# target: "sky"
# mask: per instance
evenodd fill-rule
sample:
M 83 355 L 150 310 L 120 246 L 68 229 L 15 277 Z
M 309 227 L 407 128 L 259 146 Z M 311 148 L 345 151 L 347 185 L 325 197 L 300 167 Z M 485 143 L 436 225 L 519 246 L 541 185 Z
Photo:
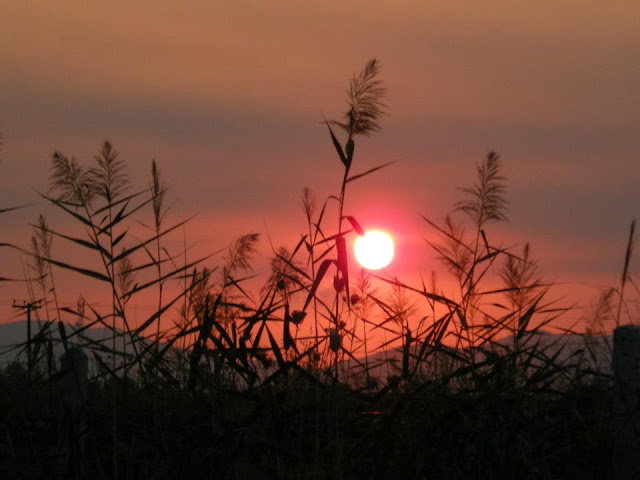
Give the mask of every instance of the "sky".
M 509 223 L 489 227 L 489 235 L 506 246 L 530 243 L 543 275 L 556 282 L 556 297 L 585 310 L 602 288 L 619 283 L 630 221 L 639 216 L 640 196 L 640 92 L 640 7 L 633 2 L 565 1 L 510 2 L 366 1 L 343 2 L 255 1 L 153 1 L 93 3 L 64 1 L 0 2 L 0 129 L 2 140 L 0 207 L 29 204 L 28 208 L 1 216 L 1 240 L 28 245 L 30 225 L 42 211 L 58 229 L 70 226 L 36 195 L 48 191 L 50 154 L 57 149 L 87 163 L 108 138 L 126 161 L 133 184 L 147 185 L 152 158 L 156 160 L 168 185 L 173 221 L 196 215 L 185 230 L 195 254 L 219 251 L 240 234 L 256 231 L 262 233 L 257 271 L 265 272 L 271 244 L 293 246 L 306 227 L 299 200 L 302 189 L 308 185 L 321 200 L 339 191 L 342 170 L 321 120 L 340 117 L 346 109 L 345 90 L 351 77 L 373 56 L 381 61 L 389 115 L 382 119 L 382 131 L 358 140 L 354 171 L 363 171 L 385 162 L 396 163 L 356 184 L 348 193 L 347 210 L 364 225 L 389 229 L 396 237 L 398 258 L 388 273 L 412 280 L 440 268 L 425 243 L 434 233 L 420 216 L 440 220 L 461 197 L 457 187 L 472 184 L 476 166 L 491 149 L 501 153 L 509 190 Z M 0 310 L 5 320 L 16 318 L 9 304 L 26 296 L 22 285 L 0 287 Z M 15 254 L 0 252 L 3 276 L 19 276 L 22 266 Z M 69 287 L 64 300 L 72 305 L 77 287 Z M 631 270 L 637 272 L 640 263 L 635 257 Z

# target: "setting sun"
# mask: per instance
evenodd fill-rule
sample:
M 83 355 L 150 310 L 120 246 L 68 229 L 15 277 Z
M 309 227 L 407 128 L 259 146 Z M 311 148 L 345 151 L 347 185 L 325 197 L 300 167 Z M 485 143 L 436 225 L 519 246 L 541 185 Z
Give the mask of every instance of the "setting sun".
M 376 270 L 387 266 L 393 258 L 394 254 L 394 245 L 391 236 L 385 232 L 377 230 L 370 230 L 365 232 L 364 236 L 358 237 L 354 245 L 355 257 L 360 265 L 370 270 Z

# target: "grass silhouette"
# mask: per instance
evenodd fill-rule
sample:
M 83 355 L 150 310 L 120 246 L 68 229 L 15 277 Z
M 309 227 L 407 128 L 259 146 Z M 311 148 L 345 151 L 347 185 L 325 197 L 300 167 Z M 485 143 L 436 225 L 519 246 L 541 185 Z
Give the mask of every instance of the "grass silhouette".
M 348 187 L 387 167 L 387 163 L 357 173 L 356 142 L 379 130 L 386 111 L 379 61 L 372 59 L 352 78 L 347 93 L 348 109 L 342 119 L 323 121 L 343 170 L 338 193 L 321 202 L 306 188 L 301 201 L 308 228 L 295 247 L 274 249 L 270 275 L 256 292 L 248 289 L 259 235 L 249 232 L 228 247 L 219 266 L 207 267 L 208 257 L 187 261 L 185 252 L 170 253 L 162 242 L 188 222 L 187 218 L 167 226 L 166 187 L 154 160 L 149 187 L 132 191 L 122 162 L 111 144 L 104 141 L 91 169 L 57 151 L 52 156 L 52 189 L 41 197 L 74 220 L 82 234 L 57 231 L 40 216 L 29 249 L 3 243 L 30 256 L 33 277 L 45 304 L 45 320 L 31 342 L 45 346 L 46 370 L 37 351 L 30 382 L 19 362 L 11 365 L 0 376 L 1 467 L 12 477 L 174 478 L 185 473 L 194 478 L 360 478 L 364 477 L 457 478 L 610 478 L 616 431 L 610 419 L 613 402 L 611 371 L 593 369 L 580 351 L 566 353 L 561 336 L 550 346 L 544 330 L 568 309 L 548 300 L 551 286 L 541 275 L 527 243 L 520 251 L 492 243 L 489 224 L 506 220 L 507 200 L 500 156 L 492 150 L 477 167 L 477 183 L 460 189 L 463 197 L 442 221 L 424 220 L 438 238 L 428 241 L 457 285 L 456 295 L 445 296 L 433 274 L 429 285 L 412 286 L 394 277 L 350 272 L 346 237 L 364 233 L 359 221 L 349 214 Z M 85 351 L 95 365 L 82 406 L 84 447 L 73 451 L 63 464 L 56 446 L 61 434 L 53 393 L 70 369 L 53 358 L 55 343 L 61 343 L 66 356 L 73 347 Z M 101 282 L 110 297 L 110 308 L 103 313 L 89 303 L 83 311 L 58 305 L 53 270 L 70 271 L 82 280 Z M 157 295 L 157 308 L 138 325 L 132 325 L 125 305 L 138 295 Z M 54 256 L 53 239 L 95 256 L 97 267 L 81 265 Z M 627 248 L 615 321 L 621 323 L 634 236 L 634 221 Z M 99 326 L 111 332 L 111 345 L 90 340 L 87 330 Z M 593 326 L 612 308 L 613 293 L 605 295 L 594 315 Z M 133 237 L 132 224 L 148 226 L 144 238 Z M 178 322 L 162 331 L 169 312 L 178 312 Z M 385 297 L 371 285 L 389 285 L 391 293 Z M 73 326 L 63 319 L 82 318 L 85 325 Z M 171 297 L 165 285 L 177 286 Z M 151 206 L 151 222 L 143 221 Z

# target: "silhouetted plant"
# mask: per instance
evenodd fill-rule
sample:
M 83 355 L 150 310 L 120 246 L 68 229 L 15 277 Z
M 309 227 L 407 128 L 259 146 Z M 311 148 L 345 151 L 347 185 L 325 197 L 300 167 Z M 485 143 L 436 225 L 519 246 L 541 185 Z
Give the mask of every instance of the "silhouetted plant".
M 350 138 L 357 135 L 368 135 L 373 132 L 381 129 L 379 123 L 380 119 L 385 113 L 386 105 L 381 101 L 387 92 L 379 78 L 380 70 L 380 62 L 373 57 L 367 63 L 360 73 L 353 76 L 347 93 L 349 108 L 345 115 L 345 122 L 335 122 L 345 130 Z M 349 157 L 349 145 L 345 150 Z
M 72 203 L 76 206 L 80 206 L 91 201 L 94 194 L 94 188 L 91 177 L 78 163 L 74 158 L 69 159 L 60 152 L 56 151 L 52 157 L 52 162 L 53 172 L 51 176 L 52 188 L 58 190 L 57 200 L 64 202 Z
M 344 215 L 347 185 L 384 167 L 389 164 L 381 165 L 359 174 L 349 176 L 354 156 L 355 146 L 354 135 L 367 135 L 379 129 L 379 119 L 385 113 L 382 98 L 386 92 L 379 77 L 380 67 L 376 59 L 371 59 L 359 74 L 353 77 L 347 92 L 349 108 L 345 116 L 347 121 L 343 122 L 336 121 L 326 122 L 333 145 L 344 168 L 339 197 L 330 197 L 338 200 L 338 212 L 337 233 L 331 237 L 326 237 L 320 227 L 324 216 L 326 201 L 315 224 L 316 234 L 311 234 L 307 247 L 313 252 L 315 246 L 329 243 L 328 249 L 315 259 L 323 261 L 313 273 L 313 281 L 303 311 L 314 297 L 320 283 L 332 263 L 337 268 L 333 283 L 336 292 L 333 311 L 325 312 L 331 320 L 331 325 L 325 330 L 329 335 L 329 348 L 335 353 L 334 364 L 337 372 L 338 352 L 350 354 L 342 345 L 342 339 L 345 335 L 344 329 L 347 325 L 346 321 L 341 320 L 341 303 L 346 307 L 346 312 L 350 312 L 350 291 L 347 253 L 343 223 L 347 221 L 352 229 L 362 235 L 362 228 L 354 217 Z M 331 128 L 331 124 L 337 124 L 344 130 L 348 137 L 343 147 Z M 334 259 L 322 259 L 332 250 L 336 253 Z M 318 242 L 316 233 L 320 233 L 322 240 Z
M 131 194 L 123 166 L 111 144 L 105 141 L 95 159 L 97 166 L 88 169 L 57 151 L 52 158 L 52 194 L 43 197 L 78 223 L 84 236 L 59 232 L 40 219 L 32 238 L 32 261 L 38 280 L 53 282 L 53 266 L 102 283 L 112 295 L 111 311 L 104 313 L 89 301 L 86 312 L 60 305 L 56 311 L 90 320 L 71 329 L 60 322 L 61 343 L 76 342 L 91 353 L 101 372 L 91 380 L 88 410 L 92 416 L 88 428 L 97 438 L 87 455 L 97 477 L 111 460 L 115 477 L 176 477 L 188 463 L 192 477 L 210 477 L 213 464 L 222 477 L 245 478 L 253 467 L 271 478 L 360 478 L 386 475 L 422 478 L 427 474 L 449 478 L 496 478 L 503 472 L 559 479 L 582 453 L 593 457 L 597 438 L 614 439 L 604 422 L 590 424 L 582 417 L 607 408 L 607 396 L 583 379 L 594 374 L 573 358 L 560 359 L 560 349 L 542 344 L 543 329 L 565 310 L 547 302 L 548 288 L 526 243 L 521 251 L 493 244 L 488 229 L 490 223 L 506 220 L 506 187 L 498 154 L 491 151 L 477 168 L 477 179 L 441 223 L 425 219 L 431 228 L 429 242 L 456 283 L 454 292 L 445 292 L 434 272 L 418 288 L 383 274 L 350 272 L 346 237 L 363 232 L 363 226 L 348 212 L 347 186 L 389 165 L 385 164 L 355 173 L 355 137 L 378 131 L 385 109 L 379 63 L 373 58 L 352 78 L 347 93 L 348 110 L 341 121 L 325 121 L 332 144 L 343 167 L 339 193 L 321 202 L 306 188 L 301 201 L 308 228 L 294 247 L 274 250 L 265 284 L 253 291 L 250 287 L 258 234 L 242 235 L 225 250 L 217 268 L 203 265 L 207 257 L 187 262 L 185 240 L 183 261 L 163 248 L 162 240 L 187 221 L 165 227 L 165 187 L 154 160 L 149 187 Z M 47 451 L 53 422 L 30 422 L 29 442 L 23 434 L 28 416 L 20 403 L 1 395 L 0 449 L 7 452 L 15 445 L 29 453 Z M 628 271 L 634 233 L 633 224 L 620 288 L 603 296 L 593 323 L 621 318 L 613 313 L 617 292 L 624 307 L 624 288 L 634 282 Z M 158 305 L 135 329 L 128 322 L 127 304 L 136 295 L 158 289 Z M 72 264 L 51 255 L 53 237 L 96 255 L 98 266 Z M 84 338 L 88 328 L 102 325 L 111 329 L 113 338 L 122 338 L 122 351 Z M 135 239 L 129 228 L 150 203 L 153 216 L 146 238 Z M 14 366 L 0 376 L 0 385 L 22 386 Z M 174 297 L 169 297 L 168 281 L 180 286 Z M 173 327 L 161 332 L 161 321 L 173 320 Z M 334 208 L 338 213 L 335 225 L 327 221 Z M 373 281 L 391 289 L 389 294 L 373 286 Z M 125 377 L 137 369 L 140 380 Z M 111 366 L 102 355 L 112 355 Z
M 482 228 L 488 221 L 502 221 L 507 219 L 506 214 L 506 209 L 507 201 L 505 197 L 506 190 L 505 179 L 501 172 L 501 158 L 494 150 L 487 154 L 486 160 L 477 167 L 477 179 L 475 184 L 471 187 L 463 187 L 459 189 L 469 197 L 457 203 L 455 209 L 465 213 L 473 220 L 478 228 Z
M 35 281 L 40 288 L 41 300 L 42 298 L 45 314 L 45 324 L 41 326 L 41 331 L 44 335 L 43 341 L 46 341 L 46 347 L 47 367 L 49 375 L 53 374 L 54 367 L 53 348 L 53 343 L 50 330 L 52 322 L 59 320 L 59 305 L 56 287 L 54 279 L 52 265 L 45 260 L 51 257 L 53 240 L 53 236 L 49 230 L 45 217 L 39 214 L 37 225 L 34 226 L 34 232 L 31 237 L 32 259 L 30 265 L 35 277 Z M 51 319 L 49 293 L 53 296 L 55 318 Z M 35 295 L 31 295 L 31 302 L 36 300 Z M 36 310 L 36 316 L 40 319 L 38 310 Z
M 151 260 L 156 264 L 158 283 L 158 310 L 162 310 L 163 298 L 163 291 L 164 281 L 162 277 L 162 271 L 161 238 L 160 234 L 167 209 L 164 203 L 165 200 L 166 188 L 160 177 L 160 172 L 154 159 L 152 165 L 150 190 L 151 190 L 153 217 L 153 228 L 156 238 L 155 247 L 156 245 L 155 258 L 150 254 Z M 162 314 L 157 319 L 156 340 L 156 354 L 159 350 L 160 342 L 160 329 Z
M 619 292 L 619 299 L 616 317 L 616 326 L 620 326 L 620 317 L 624 300 L 623 302 L 625 288 L 630 279 L 629 270 L 629 266 L 634 247 L 635 239 L 635 231 L 636 223 L 635 219 L 631 222 L 630 231 L 625 254 L 625 259 L 623 267 Z

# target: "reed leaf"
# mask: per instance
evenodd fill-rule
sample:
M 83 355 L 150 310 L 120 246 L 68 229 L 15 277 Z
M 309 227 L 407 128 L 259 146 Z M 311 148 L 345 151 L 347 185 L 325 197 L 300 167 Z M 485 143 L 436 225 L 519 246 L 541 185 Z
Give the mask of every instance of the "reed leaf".
M 347 178 L 345 182 L 347 184 L 357 180 L 364 177 L 377 171 L 393 164 L 397 162 L 395 161 L 391 161 L 375 167 L 358 174 L 356 174 Z
M 359 236 L 364 236 L 364 230 L 359 223 L 353 216 L 348 215 L 342 217 L 346 219 L 349 221 L 353 228 Z
M 302 311 L 306 311 L 307 308 L 311 301 L 315 296 L 318 288 L 322 280 L 331 264 L 336 264 L 335 260 L 329 259 L 325 259 L 320 265 L 317 271 L 316 276 L 310 289 L 306 300 L 302 309 Z
M 110 264 L 114 263 L 118 261 L 122 258 L 130 255 L 152 242 L 161 237 L 179 228 L 184 225 L 194 217 L 192 216 L 178 223 L 171 227 L 164 230 L 157 235 L 155 235 L 148 239 L 130 248 L 122 250 L 120 254 L 115 256 L 109 263 Z

